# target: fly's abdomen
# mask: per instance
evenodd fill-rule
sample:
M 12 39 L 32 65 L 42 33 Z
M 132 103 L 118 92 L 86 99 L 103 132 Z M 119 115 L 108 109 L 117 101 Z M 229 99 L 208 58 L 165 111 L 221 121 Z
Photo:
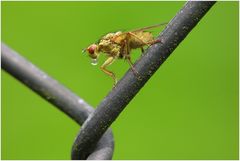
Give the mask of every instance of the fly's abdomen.
M 146 45 L 146 43 L 150 42 L 154 40 L 154 38 L 152 34 L 153 33 L 148 32 L 144 32 L 140 31 L 142 32 L 132 33 L 136 36 L 132 36 L 132 37 L 130 41 L 130 48 L 134 49 L 139 48 Z

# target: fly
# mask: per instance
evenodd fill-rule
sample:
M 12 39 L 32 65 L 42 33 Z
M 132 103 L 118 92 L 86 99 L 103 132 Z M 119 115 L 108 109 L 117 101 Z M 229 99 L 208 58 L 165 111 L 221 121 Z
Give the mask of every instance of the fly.
M 124 59 L 127 61 L 135 75 L 138 75 L 138 73 L 135 69 L 131 60 L 131 50 L 134 49 L 140 48 L 143 54 L 144 50 L 144 46 L 148 46 L 148 47 L 156 43 L 161 43 L 161 40 L 154 38 L 153 34 L 151 32 L 147 31 L 146 30 L 162 26 L 162 25 L 166 25 L 168 23 L 161 23 L 163 24 L 159 24 L 142 28 L 130 31 L 124 32 L 119 31 L 114 33 L 109 33 L 102 37 L 98 43 L 91 44 L 88 48 L 84 49 L 83 52 L 87 51 L 87 52 L 89 56 L 92 60 L 92 64 L 95 65 L 97 64 L 97 60 L 100 54 L 100 53 L 104 53 L 107 57 L 107 59 L 100 67 L 101 70 L 108 75 L 114 80 L 114 86 L 116 85 L 117 81 L 115 74 L 111 71 L 105 68 L 108 66 L 112 64 L 115 60 L 120 59 Z

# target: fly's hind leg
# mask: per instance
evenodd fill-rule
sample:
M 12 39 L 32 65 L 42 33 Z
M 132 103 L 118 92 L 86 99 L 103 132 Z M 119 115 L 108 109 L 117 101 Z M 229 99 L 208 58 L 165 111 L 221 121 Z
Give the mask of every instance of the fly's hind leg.
M 106 67 L 112 64 L 115 59 L 113 58 L 115 57 L 110 57 L 102 64 L 104 65 L 101 65 L 100 69 L 105 73 L 111 77 L 112 77 L 113 81 L 114 79 L 114 84 L 113 86 L 114 88 L 117 83 L 117 80 L 114 73 L 106 69 Z
M 141 56 L 145 55 L 144 54 L 144 50 L 145 51 L 143 47 L 141 47 Z
M 149 43 L 144 41 L 135 34 L 131 32 L 128 32 L 129 35 L 134 37 L 138 39 L 138 40 L 142 42 L 142 44 L 147 45 L 149 47 L 150 46 Z
M 141 41 L 143 44 L 148 46 L 148 47 L 154 44 L 158 43 L 162 43 L 163 42 L 159 39 L 155 39 L 151 41 L 147 42 L 144 41 L 136 35 L 133 33 L 131 32 L 127 33 Z M 142 49 L 142 51 L 143 51 L 143 50 Z
M 130 54 L 129 43 L 127 38 L 124 42 L 124 46 L 126 51 L 126 56 L 125 57 L 129 65 L 130 65 L 131 69 L 136 77 L 139 79 L 140 79 L 140 76 L 136 69 L 135 69 L 131 60 Z
M 150 44 L 148 45 L 152 45 L 157 43 L 161 43 L 163 42 L 159 39 L 155 39 L 146 43 Z
M 131 69 L 136 77 L 137 77 L 138 80 L 141 80 L 141 76 L 140 75 L 134 67 L 130 57 L 128 57 L 127 60 L 128 63 L 131 67 Z
M 133 72 L 135 76 L 139 77 L 139 73 L 137 71 L 134 67 L 130 57 L 127 57 L 126 59 L 131 68 L 131 69 Z

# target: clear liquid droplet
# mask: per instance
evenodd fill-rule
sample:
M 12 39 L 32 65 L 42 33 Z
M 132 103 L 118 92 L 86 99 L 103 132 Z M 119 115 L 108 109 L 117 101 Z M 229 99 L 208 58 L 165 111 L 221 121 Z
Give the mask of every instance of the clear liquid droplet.
M 92 59 L 92 60 L 91 64 L 95 66 L 96 65 L 98 64 L 97 59 Z

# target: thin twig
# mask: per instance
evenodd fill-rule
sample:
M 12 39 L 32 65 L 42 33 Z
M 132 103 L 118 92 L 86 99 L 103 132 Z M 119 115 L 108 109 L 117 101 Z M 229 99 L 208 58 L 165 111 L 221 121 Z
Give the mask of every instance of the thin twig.
M 214 4 L 216 2 L 210 1 L 188 1 L 185 5 L 177 14 L 167 26 L 158 38 L 163 42 L 154 45 L 149 48 L 141 59 L 134 66 L 140 75 L 142 79 L 139 80 L 130 69 L 124 77 L 120 80 L 116 86 L 105 98 L 100 104 L 94 112 L 94 113 L 90 115 L 86 121 L 85 121 L 75 142 L 72 149 L 72 159 L 76 159 L 80 157 L 81 159 L 85 159 L 88 155 L 91 150 L 107 129 L 113 122 L 118 116 L 121 112 L 139 91 L 153 74 L 168 57 L 180 43 L 184 39 L 200 20 Z
M 65 113 L 69 116 L 79 124 L 81 125 L 94 110 L 94 109 L 83 100 L 66 88 L 50 77 L 45 73 L 39 69 L 34 65 L 2 43 L 1 46 L 1 52 L 2 68 L 21 82 L 23 83 L 38 94 L 43 98 L 52 104 Z M 94 149 L 89 156 L 88 159 L 99 159 L 97 160 L 106 159 L 111 159 L 114 147 L 113 138 L 111 130 L 108 130 Z

